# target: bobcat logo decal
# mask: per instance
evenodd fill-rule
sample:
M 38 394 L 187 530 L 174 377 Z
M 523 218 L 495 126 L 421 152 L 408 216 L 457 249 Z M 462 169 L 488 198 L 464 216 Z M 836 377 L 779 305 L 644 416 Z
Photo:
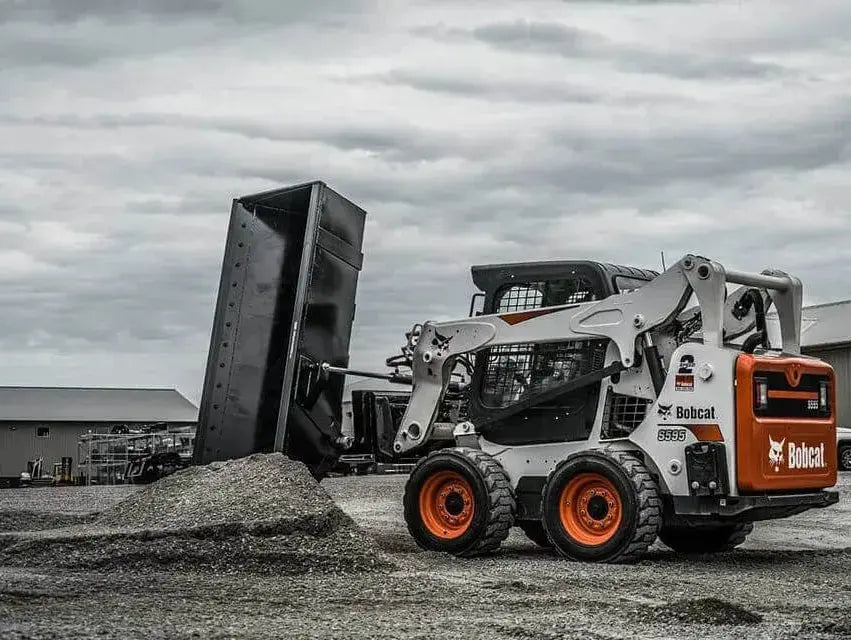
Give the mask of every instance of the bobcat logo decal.
M 439 332 L 435 331 L 435 337 L 432 341 L 432 345 L 436 347 L 440 350 L 448 349 L 450 341 L 452 340 L 454 336 L 445 336 L 440 334 Z
M 782 463 L 784 459 L 783 452 L 783 446 L 786 442 L 786 438 L 784 438 L 780 441 L 775 441 L 769 434 L 769 442 L 770 446 L 768 455 L 770 464 L 774 469 L 775 472 L 779 472 Z
M 666 405 L 659 404 L 657 412 L 659 416 L 665 419 L 669 418 L 671 416 L 672 404 Z

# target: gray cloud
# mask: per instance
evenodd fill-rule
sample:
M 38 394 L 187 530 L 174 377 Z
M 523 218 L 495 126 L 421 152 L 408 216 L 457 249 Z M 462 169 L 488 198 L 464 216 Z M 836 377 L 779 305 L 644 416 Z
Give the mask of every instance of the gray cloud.
M 701 54 L 686 50 L 678 50 L 662 52 L 614 42 L 596 33 L 559 23 L 517 21 L 505 23 L 494 23 L 475 28 L 470 32 L 470 36 L 494 47 L 517 51 L 555 55 L 567 58 L 596 58 L 610 61 L 623 70 L 666 75 L 685 79 L 722 78 L 758 78 L 781 74 L 785 71 L 780 64 L 756 62 L 745 57 L 737 57 L 720 54 L 711 55 Z
M 333 33 L 343 29 L 358 29 L 373 7 L 373 0 L 351 3 L 338 0 L 315 0 L 309 3 L 266 0 L 194 0 L 182 1 L 156 0 L 26 0 L 0 0 L 0 64 L 0 72 L 33 67 L 59 67 L 76 68 L 98 64 L 156 57 L 212 47 L 224 49 L 236 41 L 244 40 L 242 45 L 246 53 L 255 55 L 264 38 L 285 32 L 290 46 L 303 47 L 313 29 L 321 28 Z
M 538 103 L 563 103 L 570 102 L 590 104 L 603 100 L 603 95 L 583 88 L 553 81 L 517 81 L 493 83 L 481 78 L 462 77 L 398 69 L 393 71 L 362 79 L 366 81 L 374 81 L 394 85 L 404 86 L 421 91 L 465 96 L 489 100 Z
M 215 19 L 220 18 L 239 23 L 267 22 L 277 24 L 288 21 L 303 20 L 315 21 L 334 14 L 348 16 L 369 10 L 371 3 L 367 2 L 355 4 L 338 0 L 314 0 L 310 3 L 296 2 L 277 2 L 272 0 L 133 0 L 4 0 L 0 4 L 0 22 L 45 22 L 70 23 L 93 19 L 115 22 L 124 22 L 128 20 L 153 19 L 160 21 L 169 21 L 193 18 Z
M 160 0 L 29 0 L 22 2 L 15 0 L 5 0 L 0 6 L 0 22 L 17 21 L 37 21 L 46 20 L 58 22 L 71 22 L 92 18 L 124 19 L 145 16 L 157 16 L 167 19 L 179 18 L 183 16 L 206 15 L 221 12 L 227 3 L 217 0 L 182 0 L 178 1 Z
M 262 123 L 243 118 L 225 118 L 162 113 L 126 115 L 107 114 L 83 117 L 76 114 L 45 117 L 18 115 L 0 116 L 0 124 L 34 125 L 98 130 L 107 129 L 156 127 L 187 130 L 195 129 L 201 132 L 232 134 L 250 139 L 278 142 L 318 142 L 343 151 L 363 151 L 400 162 L 431 160 L 457 155 L 461 157 L 481 157 L 493 150 L 489 145 L 461 132 L 431 130 L 409 124 L 393 123 L 366 125 L 353 121 L 344 125 L 327 123 L 312 124 Z M 49 164 L 56 157 L 49 154 L 41 160 Z M 0 163 L 4 156 L 0 151 Z
M 369 211 L 351 363 L 374 368 L 398 348 L 411 323 L 465 314 L 471 289 L 470 264 L 583 257 L 657 268 L 660 249 L 672 260 L 694 250 L 744 270 L 776 265 L 803 277 L 810 302 L 851 297 L 849 186 L 851 123 L 849 50 L 839 45 L 847 7 L 825 3 L 768 16 L 746 3 L 682 3 L 674 8 L 638 3 L 430 3 L 345 8 L 342 3 L 56 3 L 0 4 L 0 300 L 5 312 L 0 383 L 176 385 L 196 398 L 201 385 L 230 202 L 234 196 L 321 178 Z M 542 16 L 525 26 L 524 13 Z M 438 14 L 448 27 L 433 27 Z

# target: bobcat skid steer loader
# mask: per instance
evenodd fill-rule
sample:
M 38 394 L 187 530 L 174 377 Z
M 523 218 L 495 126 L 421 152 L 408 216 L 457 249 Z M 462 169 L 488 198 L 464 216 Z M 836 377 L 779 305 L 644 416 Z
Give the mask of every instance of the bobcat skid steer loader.
M 454 445 L 430 452 L 419 460 L 406 483 L 403 508 L 409 531 L 420 547 L 467 557 L 494 551 L 516 525 L 537 543 L 578 561 L 628 562 L 639 558 L 657 538 L 677 551 L 707 553 L 731 549 L 744 541 L 755 521 L 788 516 L 837 503 L 837 469 L 834 372 L 827 363 L 799 354 L 802 290 L 801 281 L 777 270 L 751 274 L 730 271 L 703 257 L 688 254 L 664 272 L 601 298 L 574 286 L 547 306 L 524 305 L 530 298 L 539 303 L 557 282 L 520 283 L 512 276 L 486 296 L 485 315 L 419 326 L 411 362 L 413 391 L 392 445 L 399 457 L 428 446 L 434 427 L 435 417 L 458 359 L 475 360 L 475 371 L 469 389 L 470 418 L 454 426 Z M 769 349 L 764 314 L 773 303 L 779 318 L 783 345 Z M 611 266 L 585 262 L 603 273 Z M 744 285 L 728 295 L 728 284 Z M 693 297 L 698 306 L 685 308 Z
M 834 503 L 837 462 L 834 372 L 825 362 L 799 355 L 802 283 L 782 272 L 739 274 L 705 258 L 688 255 L 663 273 L 586 261 L 473 266 L 473 279 L 485 297 L 483 314 L 454 322 L 426 323 L 411 330 L 403 355 L 386 361 L 393 373 L 366 373 L 347 368 L 367 212 L 320 181 L 235 198 L 232 203 L 193 454 L 194 465 L 276 450 L 304 463 L 319 480 L 333 470 L 344 455 L 370 455 L 384 463 L 414 463 L 403 500 L 409 530 L 421 547 L 467 556 L 494 551 L 516 525 L 535 541 L 574 559 L 610 562 L 636 560 L 657 538 L 683 552 L 713 552 L 741 544 L 756 520 L 782 517 Z M 405 384 L 407 402 L 363 402 L 364 416 L 349 434 L 343 426 L 344 375 L 366 375 Z M 776 306 L 783 344 L 770 344 L 764 322 L 769 306 Z M 727 284 L 743 285 L 727 295 Z

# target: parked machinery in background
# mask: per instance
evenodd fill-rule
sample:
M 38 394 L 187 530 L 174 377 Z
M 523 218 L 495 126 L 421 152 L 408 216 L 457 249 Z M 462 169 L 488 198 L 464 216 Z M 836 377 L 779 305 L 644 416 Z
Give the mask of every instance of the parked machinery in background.
M 54 476 L 49 474 L 45 470 L 43 458 L 38 458 L 27 462 L 27 470 L 21 473 L 20 484 L 21 487 L 29 487 L 52 486 L 55 480 Z
M 172 426 L 165 423 L 142 425 L 118 425 L 110 429 L 110 433 L 88 433 L 81 436 L 78 442 L 80 484 L 145 484 L 166 476 L 190 465 L 195 436 L 195 426 Z
M 164 423 L 148 428 L 144 438 L 129 438 L 129 453 L 123 476 L 125 482 L 133 484 L 148 484 L 173 473 L 190 465 L 195 436 L 194 428 L 183 427 L 170 430 Z
M 468 418 L 467 386 L 473 373 L 472 366 L 468 361 L 460 362 L 452 375 L 452 380 L 438 410 L 433 437 L 426 448 L 410 456 L 400 456 L 393 451 L 393 440 L 411 396 L 411 364 L 418 326 L 406 334 L 407 341 L 400 353 L 386 359 L 386 365 L 392 373 L 376 375 L 383 378 L 384 384 L 366 379 L 360 388 L 350 390 L 350 400 L 343 402 L 343 435 L 349 440 L 346 451 L 341 455 L 335 471 L 344 473 L 351 472 L 358 474 L 409 471 L 418 460 L 430 451 L 452 443 L 454 425 Z
M 189 466 L 189 456 L 182 455 L 177 451 L 172 450 L 147 454 L 127 462 L 124 473 L 124 480 L 131 484 L 148 484 Z
M 851 428 L 837 428 L 837 453 L 839 470 L 844 471 L 851 471 Z
M 60 462 L 54 463 L 53 468 L 54 486 L 68 486 L 73 484 L 72 467 L 73 458 L 69 457 L 63 456 Z

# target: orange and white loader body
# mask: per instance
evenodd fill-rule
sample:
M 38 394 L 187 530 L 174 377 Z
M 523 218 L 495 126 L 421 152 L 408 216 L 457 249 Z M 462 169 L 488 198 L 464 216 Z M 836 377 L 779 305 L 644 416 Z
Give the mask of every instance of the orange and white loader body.
M 431 454 L 412 474 L 405 501 L 409 528 L 421 546 L 467 555 L 494 549 L 505 526 L 521 526 L 532 538 L 575 559 L 613 561 L 636 558 L 660 535 L 666 544 L 680 550 L 721 550 L 742 541 L 753 521 L 781 517 L 836 503 L 836 420 L 836 388 L 833 369 L 823 361 L 800 354 L 802 282 L 778 270 L 754 274 L 731 271 L 706 258 L 688 254 L 643 287 L 595 301 L 423 324 L 413 354 L 413 392 L 393 443 L 399 455 L 426 444 L 458 356 L 491 352 L 511 345 L 606 340 L 605 360 L 591 373 L 538 388 L 537 403 L 586 385 L 600 385 L 587 439 L 566 439 L 555 429 L 550 440 L 501 442 L 473 419 L 455 425 L 456 449 Z M 782 343 L 771 349 L 764 328 L 764 310 L 772 303 L 777 311 Z M 627 430 L 611 428 L 624 407 L 638 407 L 642 412 Z M 475 500 L 477 478 L 482 478 L 491 502 L 479 504 Z M 697 316 L 700 331 L 684 336 L 683 324 Z M 743 285 L 733 294 L 727 294 L 731 284 Z M 697 307 L 685 308 L 696 297 Z

